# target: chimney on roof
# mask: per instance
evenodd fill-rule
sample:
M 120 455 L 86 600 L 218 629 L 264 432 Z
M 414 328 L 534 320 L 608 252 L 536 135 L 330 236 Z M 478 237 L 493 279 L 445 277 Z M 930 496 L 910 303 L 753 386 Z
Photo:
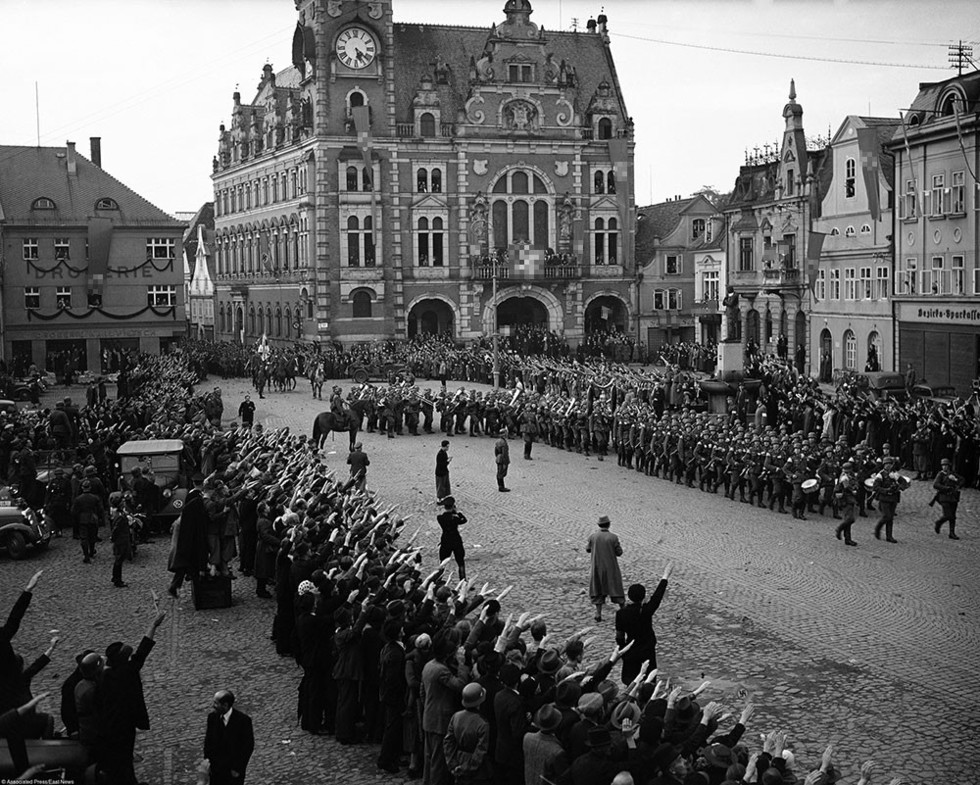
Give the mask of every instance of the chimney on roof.
M 594 18 L 590 18 L 587 22 L 587 31 L 590 33 L 596 33 L 597 27 L 597 23 Z
M 66 141 L 66 151 L 67 171 L 69 176 L 75 176 L 77 173 L 77 167 L 75 143 L 70 141 Z
M 90 137 L 90 159 L 93 164 L 101 169 L 101 137 Z

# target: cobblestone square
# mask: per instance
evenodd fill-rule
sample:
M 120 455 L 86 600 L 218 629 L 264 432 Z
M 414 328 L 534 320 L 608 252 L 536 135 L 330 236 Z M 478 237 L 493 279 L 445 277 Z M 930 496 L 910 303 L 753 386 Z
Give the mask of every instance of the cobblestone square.
M 975 760 L 959 751 L 980 733 L 974 681 L 980 636 L 976 606 L 980 591 L 977 525 L 980 514 L 977 491 L 963 492 L 961 542 L 933 534 L 929 483 L 916 483 L 903 497 L 896 522 L 897 546 L 872 538 L 873 517 L 859 519 L 854 532 L 860 547 L 847 549 L 834 539 L 830 516 L 798 520 L 620 468 L 613 457 L 604 461 L 535 444 L 532 461 L 521 460 L 519 443 L 511 446 L 510 495 L 496 493 L 492 438 L 453 437 L 452 490 L 469 521 L 463 530 L 470 576 L 499 587 L 514 584 L 503 611 L 545 613 L 550 632 L 560 638 L 592 623 L 585 542 L 600 514 L 609 515 L 626 551 L 621 561 L 625 583 L 654 582 L 668 560 L 676 564 L 666 599 L 655 619 L 661 671 L 686 683 L 712 679 L 711 694 L 736 713 L 746 698 L 757 706 L 744 741 L 755 746 L 761 732 L 785 729 L 802 772 L 815 763 L 829 741 L 849 783 L 857 781 L 859 764 L 870 756 L 878 761 L 881 781 L 901 774 L 909 783 L 977 782 Z M 303 734 L 296 723 L 296 690 L 301 672 L 292 659 L 280 659 L 268 639 L 275 603 L 256 598 L 250 578 L 236 580 L 232 609 L 194 612 L 189 589 L 174 603 L 165 594 L 168 539 L 160 536 L 123 569 L 129 589 L 116 590 L 110 583 L 111 557 L 105 543 L 92 565 L 83 564 L 78 544 L 68 537 L 18 563 L 4 559 L 0 574 L 6 612 L 34 570 L 45 570 L 14 647 L 29 660 L 45 648 L 55 629 L 62 640 L 51 664 L 34 680 L 34 693 L 53 691 L 45 707 L 56 714 L 58 689 L 84 647 L 101 651 L 114 639 L 136 644 L 153 614 L 153 590 L 170 612 L 142 674 L 153 727 L 137 739 L 137 773 L 150 783 L 190 783 L 201 759 L 206 717 L 214 691 L 228 687 L 238 694 L 238 705 L 254 718 L 257 744 L 247 778 L 254 783 L 371 783 L 403 780 L 376 772 L 376 746 L 341 747 L 331 739 Z M 426 546 L 424 572 L 437 561 L 434 459 L 441 435 L 361 436 L 371 463 L 366 484 L 410 518 L 406 532 L 422 526 L 418 541 Z M 301 383 L 295 392 L 270 394 L 257 402 L 256 422 L 309 434 L 314 415 L 326 407 Z M 245 380 L 210 381 L 223 387 L 227 425 L 249 386 Z M 340 477 L 346 475 L 347 436 L 327 440 L 326 459 Z M 615 640 L 609 612 L 586 659 L 606 657 Z

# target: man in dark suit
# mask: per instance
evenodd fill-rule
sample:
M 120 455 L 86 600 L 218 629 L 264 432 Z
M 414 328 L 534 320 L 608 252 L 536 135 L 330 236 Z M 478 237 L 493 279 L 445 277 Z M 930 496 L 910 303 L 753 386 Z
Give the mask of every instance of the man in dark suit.
M 406 707 L 407 689 L 405 670 L 406 655 L 403 640 L 403 628 L 399 621 L 391 619 L 384 623 L 382 630 L 383 638 L 387 641 L 381 651 L 380 664 L 379 698 L 383 712 L 383 735 L 377 762 L 379 768 L 390 773 L 397 773 L 403 746 L 403 713 Z
M 496 723 L 496 732 L 495 748 L 493 752 L 494 768 L 500 785 L 524 785 L 523 738 L 528 729 L 527 712 L 518 690 L 520 679 L 520 671 L 518 667 L 508 663 L 500 667 L 499 678 L 503 686 L 494 698 L 494 712 Z
M 143 664 L 155 644 L 154 637 L 156 631 L 165 618 L 166 612 L 161 611 L 154 618 L 135 651 L 129 646 L 119 642 L 111 643 L 106 650 L 106 667 L 103 672 L 101 690 L 104 715 L 106 719 L 104 730 L 106 740 L 103 765 L 109 781 L 121 785 L 135 785 L 137 781 L 133 763 L 136 729 L 149 730 L 150 724 L 140 674 Z
M 658 610 L 664 596 L 672 569 L 672 564 L 668 563 L 659 584 L 651 597 L 644 602 L 646 591 L 642 584 L 633 584 L 628 591 L 629 604 L 617 611 L 615 620 L 617 645 L 621 648 L 632 642 L 631 650 L 623 655 L 622 676 L 624 684 L 630 684 L 638 674 L 644 661 L 649 660 L 651 670 L 656 668 L 656 638 L 652 625 L 653 614 Z
M 215 694 L 212 706 L 213 710 L 208 716 L 204 751 L 204 755 L 210 765 L 210 785 L 240 785 L 245 782 L 246 769 L 254 748 L 254 736 L 252 719 L 247 715 L 233 708 L 235 697 L 231 691 L 223 690 Z

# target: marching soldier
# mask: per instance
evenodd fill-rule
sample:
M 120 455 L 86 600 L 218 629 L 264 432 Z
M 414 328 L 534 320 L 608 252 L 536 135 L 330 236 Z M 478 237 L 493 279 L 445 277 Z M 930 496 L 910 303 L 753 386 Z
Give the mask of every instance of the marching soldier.
M 858 480 L 855 470 L 855 462 L 851 460 L 846 460 L 843 465 L 841 474 L 834 488 L 834 494 L 836 501 L 836 507 L 840 509 L 843 516 L 841 523 L 836 527 L 835 536 L 839 539 L 844 536 L 845 545 L 854 546 L 858 544 L 851 538 L 851 529 L 856 517 L 855 513 L 858 501 L 857 494 Z
M 883 469 L 874 477 L 873 486 L 873 492 L 879 502 L 881 516 L 875 527 L 875 538 L 880 539 L 881 529 L 885 529 L 886 541 L 890 543 L 898 543 L 893 537 L 892 527 L 897 505 L 901 497 L 901 488 L 899 476 L 893 469 L 895 462 L 893 457 L 885 458 Z
M 935 500 L 941 504 L 943 514 L 935 523 L 934 527 L 936 534 L 940 533 L 943 523 L 948 522 L 949 526 L 949 539 L 958 540 L 955 529 L 956 525 L 956 514 L 962 482 L 961 478 L 952 472 L 952 464 L 950 458 L 942 458 L 941 463 L 941 470 L 937 475 L 933 486 L 937 493 Z

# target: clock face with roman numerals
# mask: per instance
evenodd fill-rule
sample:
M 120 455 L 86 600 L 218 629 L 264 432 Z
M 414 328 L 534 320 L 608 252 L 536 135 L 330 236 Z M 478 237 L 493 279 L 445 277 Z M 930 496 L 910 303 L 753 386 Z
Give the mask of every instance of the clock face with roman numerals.
M 374 60 L 377 52 L 377 48 L 374 37 L 365 29 L 358 27 L 349 27 L 341 33 L 336 42 L 336 50 L 339 60 L 347 67 L 353 69 L 363 69 L 369 66 Z

